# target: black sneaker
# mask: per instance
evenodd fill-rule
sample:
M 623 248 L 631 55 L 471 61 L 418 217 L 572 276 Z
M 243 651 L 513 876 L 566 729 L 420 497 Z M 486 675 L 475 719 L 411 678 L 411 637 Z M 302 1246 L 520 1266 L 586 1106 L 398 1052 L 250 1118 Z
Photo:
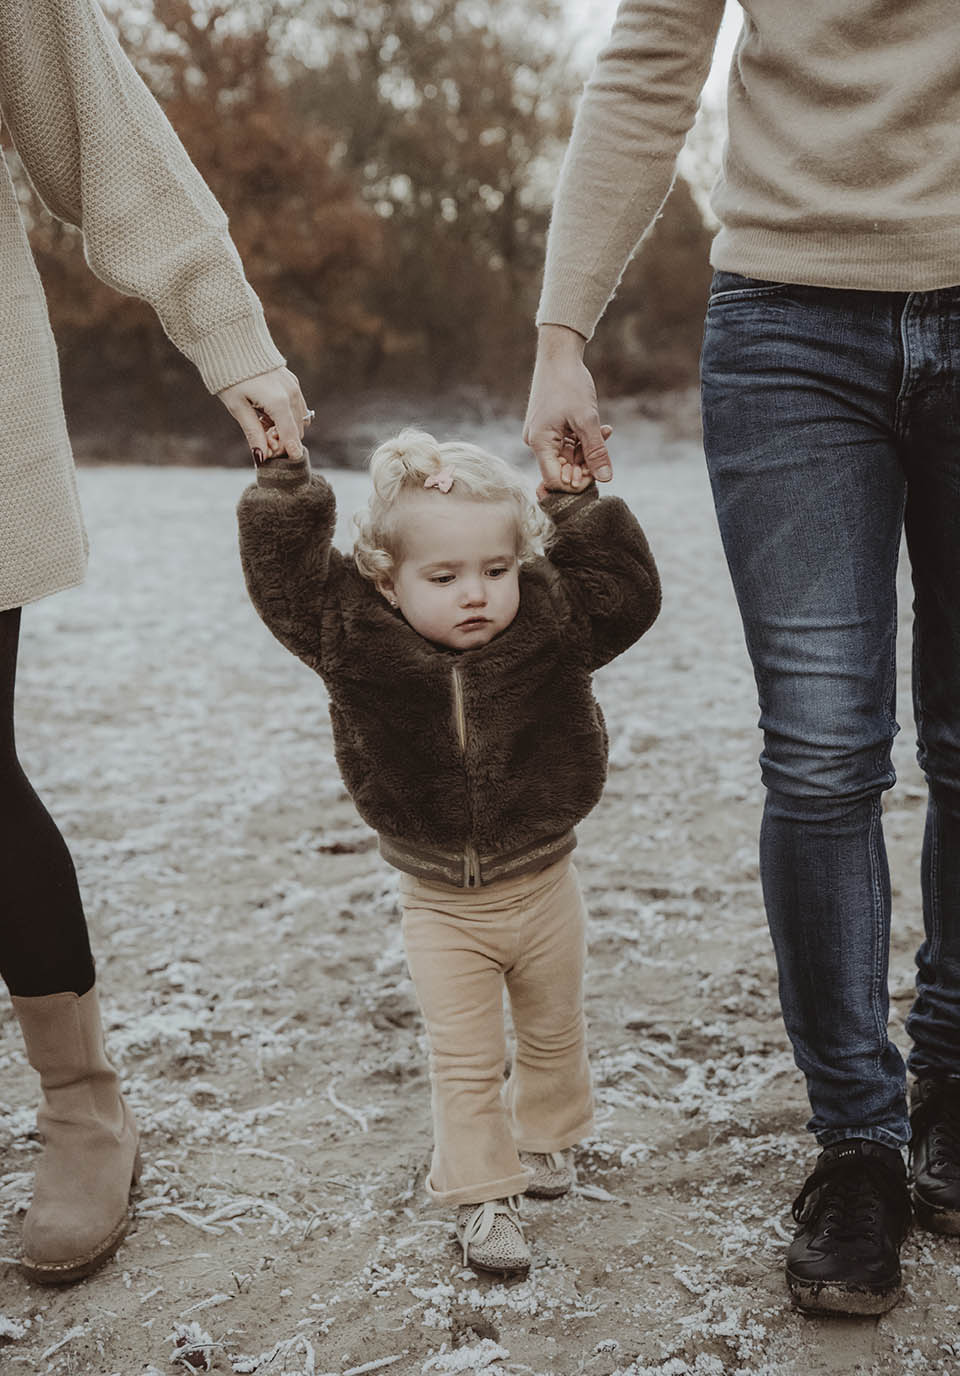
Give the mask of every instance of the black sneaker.
M 918 1221 L 922 1226 L 938 1233 L 960 1235 L 960 1079 L 944 1078 L 923 1078 L 913 1086 L 911 1121 L 912 1130 L 911 1153 L 914 1204 Z
M 911 1210 L 904 1165 L 898 1151 L 864 1139 L 848 1139 L 823 1149 L 792 1210 L 799 1227 L 787 1253 L 786 1276 L 795 1304 L 805 1312 L 857 1315 L 879 1314 L 891 1309 L 902 1293 L 899 1249 L 909 1229 Z

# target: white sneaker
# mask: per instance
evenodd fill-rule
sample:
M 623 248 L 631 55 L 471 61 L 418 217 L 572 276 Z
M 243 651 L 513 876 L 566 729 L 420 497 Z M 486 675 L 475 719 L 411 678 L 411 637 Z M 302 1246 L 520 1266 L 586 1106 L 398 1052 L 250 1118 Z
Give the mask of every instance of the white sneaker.
M 521 1164 L 534 1171 L 524 1193 L 534 1197 L 545 1198 L 555 1198 L 563 1195 L 570 1191 L 577 1179 L 574 1161 L 574 1152 L 572 1147 L 560 1152 L 541 1153 L 519 1152 Z
M 531 1265 L 531 1254 L 525 1239 L 520 1218 L 520 1197 L 512 1196 L 478 1204 L 469 1204 L 458 1207 L 455 1220 L 456 1237 L 463 1248 L 463 1263 L 479 1270 L 510 1274 L 526 1273 Z

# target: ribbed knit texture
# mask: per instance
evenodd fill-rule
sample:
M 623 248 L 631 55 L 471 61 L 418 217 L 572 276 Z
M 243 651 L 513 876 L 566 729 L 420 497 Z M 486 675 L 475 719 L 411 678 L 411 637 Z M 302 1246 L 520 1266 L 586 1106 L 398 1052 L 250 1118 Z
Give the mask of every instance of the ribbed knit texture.
M 960 283 L 960 7 L 953 0 L 743 0 L 744 25 L 731 67 L 728 100 L 728 144 L 712 203 L 721 225 L 710 256 L 714 267 L 778 281 L 867 290 L 927 290 Z M 723 0 L 623 0 L 615 27 L 584 93 L 556 195 L 538 323 L 563 323 L 589 338 L 629 258 L 653 221 L 672 181 L 677 154 L 694 117 L 724 9 Z
M 197 366 L 208 389 L 214 391 L 283 364 L 228 233 L 226 217 L 160 109 L 122 51 L 96 0 L 0 0 L 0 116 L 38 193 L 56 216 L 82 229 L 87 260 L 96 275 L 120 291 L 152 304 L 172 342 Z M 35 269 L 8 170 L 0 167 L 0 374 L 5 398 L 0 413 L 0 610 L 20 605 L 83 580 L 87 550 L 60 394 L 57 358 L 40 281 Z

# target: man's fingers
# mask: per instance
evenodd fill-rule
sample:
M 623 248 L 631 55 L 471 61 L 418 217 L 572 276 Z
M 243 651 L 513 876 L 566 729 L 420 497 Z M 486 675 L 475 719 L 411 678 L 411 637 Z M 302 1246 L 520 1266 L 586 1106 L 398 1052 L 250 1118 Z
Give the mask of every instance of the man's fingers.
M 528 443 L 532 449 L 544 480 L 549 485 L 558 481 L 560 477 L 561 467 L 561 461 L 558 452 L 558 445 L 555 437 L 534 436 Z
M 596 426 L 579 433 L 579 437 L 583 464 L 598 481 L 609 481 L 612 477 L 612 463 L 605 444 L 604 428 L 610 433 L 609 427 Z

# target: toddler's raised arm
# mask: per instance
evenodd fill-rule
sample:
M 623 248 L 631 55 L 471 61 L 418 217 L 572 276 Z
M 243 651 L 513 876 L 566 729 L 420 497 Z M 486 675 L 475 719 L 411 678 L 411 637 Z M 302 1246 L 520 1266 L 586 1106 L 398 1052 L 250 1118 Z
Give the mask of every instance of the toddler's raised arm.
M 661 605 L 660 579 L 643 530 L 622 498 L 600 497 L 594 484 L 580 493 L 547 492 L 541 504 L 558 528 L 548 552 L 549 561 L 556 569 L 575 616 L 584 623 L 590 642 L 591 669 L 601 667 L 629 647 L 653 624 Z
M 302 459 L 292 460 L 284 456 L 269 460 L 258 469 L 257 482 L 244 490 L 238 505 L 240 552 L 247 589 L 257 611 L 277 640 L 319 673 L 324 615 L 328 611 L 330 581 L 344 558 L 332 545 L 336 519 L 336 503 L 331 487 L 321 475 L 311 472 L 306 450 Z

